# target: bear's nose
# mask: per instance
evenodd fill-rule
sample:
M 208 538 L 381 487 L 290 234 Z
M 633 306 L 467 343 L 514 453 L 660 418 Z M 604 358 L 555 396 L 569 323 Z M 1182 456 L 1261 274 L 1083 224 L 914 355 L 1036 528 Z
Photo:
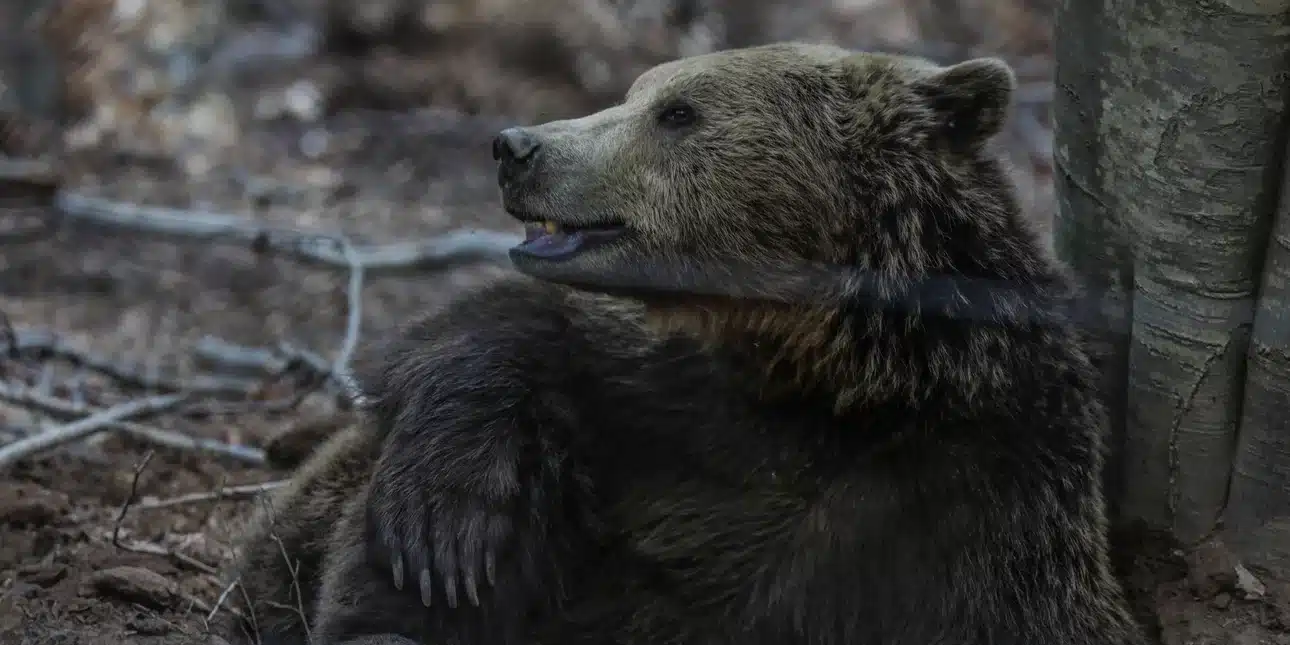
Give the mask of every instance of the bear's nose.
M 505 163 L 525 163 L 536 154 L 540 147 L 539 141 L 523 129 L 515 126 L 501 131 L 493 140 L 493 159 Z

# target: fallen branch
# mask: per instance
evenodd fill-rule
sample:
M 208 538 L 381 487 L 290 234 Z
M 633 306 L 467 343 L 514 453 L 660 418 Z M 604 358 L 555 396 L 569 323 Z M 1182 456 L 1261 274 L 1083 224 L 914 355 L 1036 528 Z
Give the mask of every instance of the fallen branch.
M 227 585 L 218 597 L 214 606 L 204 618 L 205 625 L 209 629 L 211 621 L 214 620 L 218 612 L 224 605 L 229 595 L 235 587 L 240 586 L 240 579 L 235 579 Z M 230 607 L 231 612 L 235 615 L 239 615 L 235 608 Z
M 244 346 L 211 336 L 205 336 L 198 341 L 194 354 L 198 364 L 210 370 L 242 374 L 256 374 L 266 377 L 280 378 L 289 374 L 299 374 L 299 386 L 304 388 L 299 397 L 303 397 L 319 386 L 331 385 L 338 394 L 340 407 L 348 409 L 353 402 L 357 388 L 347 370 L 349 359 L 345 359 L 346 372 L 336 372 L 335 363 L 310 350 L 283 343 L 272 349 Z M 352 306 L 346 337 L 346 347 L 350 345 L 349 338 L 357 339 L 361 314 L 361 284 L 356 290 L 352 282 L 349 296 L 356 304 Z M 342 347 L 342 357 L 346 351 Z
M 292 357 L 284 354 L 281 350 L 240 345 L 210 335 L 199 338 L 193 351 L 195 362 L 200 368 L 242 376 L 264 377 L 281 374 L 286 370 Z M 314 356 L 317 360 L 316 364 L 326 367 L 327 362 L 320 357 Z M 315 365 L 314 361 L 302 360 L 311 367 Z
M 77 421 L 44 431 L 39 434 L 16 441 L 0 448 L 0 470 L 22 459 L 45 450 L 78 440 L 106 429 L 110 425 L 130 418 L 155 414 L 175 406 L 187 399 L 188 394 L 171 394 L 134 400 L 97 412 Z
M 343 392 L 351 401 L 358 396 L 358 389 L 349 374 L 349 364 L 359 342 L 362 317 L 362 293 L 364 278 L 364 268 L 352 244 L 348 240 L 340 239 L 346 259 L 350 264 L 350 276 L 347 289 L 347 321 L 345 334 L 339 351 L 331 366 L 330 374 L 340 382 Z
M 255 398 L 262 388 L 262 383 L 254 380 L 200 375 L 190 380 L 171 375 L 141 373 L 137 368 L 65 342 L 55 333 L 47 330 L 6 328 L 0 338 L 0 349 L 11 358 L 28 358 L 38 360 L 57 358 L 103 375 L 128 386 L 165 393 L 181 392 L 224 398 Z
M 112 545 L 120 547 L 120 534 L 125 516 L 137 496 L 137 490 L 141 475 L 154 456 L 154 452 L 149 450 L 134 468 L 132 479 L 127 497 L 118 511 L 111 536 Z
M 517 236 L 495 231 L 459 230 L 413 242 L 356 246 L 351 250 L 355 259 L 347 259 L 345 250 L 328 241 L 336 238 L 330 234 L 314 234 L 290 229 L 266 227 L 248 218 L 204 211 L 142 206 L 85 196 L 69 192 L 60 192 L 56 198 L 57 207 L 64 216 L 84 224 L 188 241 L 230 242 L 244 244 L 259 252 L 272 252 L 306 264 L 337 270 L 348 270 L 357 264 L 368 275 L 415 273 L 473 261 L 502 261 L 508 258 L 509 249 L 521 241 Z
M 347 322 L 341 346 L 335 359 L 330 362 L 315 353 L 297 348 L 285 343 L 279 345 L 276 352 L 263 349 L 240 346 L 211 336 L 206 336 L 199 340 L 195 353 L 198 361 L 212 367 L 244 373 L 257 372 L 270 376 L 280 376 L 290 372 L 306 370 L 317 379 L 317 384 L 332 383 L 340 390 L 345 409 L 350 407 L 358 395 L 358 389 L 349 372 L 349 366 L 360 339 L 362 316 L 362 303 L 365 269 L 354 245 L 346 237 L 330 237 L 330 243 L 342 250 L 350 272 L 347 289 Z
M 32 209 L 23 208 L 15 209 L 7 208 L 0 201 L 0 209 L 6 210 L 6 217 L 0 221 L 0 246 L 27 243 L 50 237 L 54 233 L 54 228 L 50 223 L 50 218 L 41 216 Z M 23 217 L 28 214 L 32 216 Z
M 142 474 L 154 456 L 154 452 L 150 450 L 135 468 L 127 497 L 120 508 L 116 517 L 111 535 L 111 544 L 121 550 L 135 553 L 168 557 L 177 565 L 184 566 L 203 573 L 214 576 L 218 573 L 216 568 L 190 556 L 157 544 L 136 541 L 128 544 L 120 540 L 124 519 L 137 498 L 139 482 Z M 198 606 L 204 611 L 209 611 L 210 607 L 204 603 Z M 200 603 L 198 599 L 190 599 Z
M 229 458 L 257 467 L 263 466 L 267 461 L 264 452 L 254 447 L 234 445 L 210 439 L 196 438 L 127 421 L 117 421 L 103 425 L 103 430 L 123 433 L 133 438 L 155 446 L 177 450 L 202 453 Z M 50 396 L 25 388 L 14 388 L 0 383 L 0 399 L 14 405 L 35 410 L 42 413 L 66 421 L 103 411 L 90 408 L 62 399 Z
M 0 205 L 16 201 L 24 205 L 46 205 L 54 198 L 61 184 L 61 178 L 51 162 L 37 159 L 14 158 L 0 153 Z
M 212 491 L 199 493 L 193 493 L 165 499 L 140 502 L 133 507 L 138 510 L 152 510 L 209 501 L 238 500 L 253 499 L 263 493 L 272 491 L 286 484 L 287 480 L 245 485 L 225 487 Z

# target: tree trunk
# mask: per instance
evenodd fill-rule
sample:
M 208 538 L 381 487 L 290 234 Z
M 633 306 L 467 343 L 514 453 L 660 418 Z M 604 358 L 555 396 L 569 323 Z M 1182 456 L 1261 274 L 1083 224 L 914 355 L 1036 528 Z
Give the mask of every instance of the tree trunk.
M 1186 544 L 1203 538 L 1214 530 L 1225 503 L 1242 398 L 1246 354 L 1263 258 L 1279 190 L 1290 39 L 1284 26 L 1290 0 L 1217 1 L 1109 0 L 1108 13 L 1119 22 L 1108 35 L 1108 51 L 1119 54 L 1108 73 L 1106 102 L 1115 110 L 1104 129 L 1110 190 L 1120 196 L 1136 242 L 1126 453 L 1127 473 L 1124 509 L 1152 524 L 1168 528 Z
M 1248 563 L 1262 569 L 1290 573 L 1290 176 L 1289 172 L 1282 185 L 1280 207 L 1264 267 L 1259 304 L 1254 323 L 1250 347 L 1241 427 L 1226 519 L 1226 539 Z
M 1111 288 L 1133 281 L 1126 398 L 1117 397 L 1115 369 L 1124 363 L 1114 342 L 1105 361 L 1112 414 L 1123 417 L 1121 512 L 1191 543 L 1212 533 L 1225 504 L 1243 393 L 1246 354 L 1263 258 L 1280 180 L 1290 35 L 1285 28 L 1290 0 L 1101 0 L 1064 0 L 1058 10 L 1058 65 L 1057 140 L 1061 215 L 1057 223 L 1058 249 L 1093 288 Z M 1122 251 L 1132 247 L 1130 268 Z
M 1090 355 L 1103 374 L 1101 387 L 1112 420 L 1107 439 L 1109 450 L 1104 482 L 1110 508 L 1114 515 L 1123 486 L 1122 467 L 1127 384 L 1128 324 L 1132 304 L 1128 296 L 1132 281 L 1132 260 L 1128 236 L 1113 194 L 1106 193 L 1100 168 L 1104 152 L 1099 135 L 1103 118 L 1102 84 L 1106 60 L 1101 45 L 1103 13 L 1098 2 L 1087 0 L 1059 0 L 1055 9 L 1055 50 L 1054 143 L 1055 194 L 1058 204 L 1053 229 L 1055 250 L 1082 280 L 1095 311 L 1086 321 Z
M 50 0 L 4 0 L 0 5 L 0 114 L 45 118 L 56 117 L 59 98 L 59 72 L 52 53 L 38 32 L 39 22 Z

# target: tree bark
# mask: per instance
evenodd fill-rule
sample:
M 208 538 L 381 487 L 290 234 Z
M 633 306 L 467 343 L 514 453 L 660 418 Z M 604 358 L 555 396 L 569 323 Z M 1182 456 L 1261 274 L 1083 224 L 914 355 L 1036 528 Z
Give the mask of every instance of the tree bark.
M 40 16 L 47 8 L 48 0 L 4 0 L 0 7 L 0 114 L 47 118 L 55 118 L 59 99 L 59 71 L 50 49 L 40 36 L 37 29 Z
M 1283 577 L 1290 573 L 1290 176 L 1289 172 L 1282 184 L 1280 206 L 1264 266 L 1260 297 L 1247 358 L 1246 384 L 1241 427 L 1226 517 L 1226 540 L 1246 562 L 1257 568 L 1280 573 Z
M 1105 188 L 1130 229 L 1134 246 L 1133 296 L 1125 454 L 1126 476 L 1122 510 L 1191 544 L 1213 532 L 1225 503 L 1243 394 L 1245 360 L 1261 268 L 1277 198 L 1282 158 L 1290 33 L 1286 28 L 1290 0 L 1104 0 L 1108 28 L 1104 34 L 1103 114 L 1099 135 L 1105 150 L 1099 162 Z
M 1123 210 L 1115 205 L 1116 196 L 1105 191 L 1101 166 L 1105 154 L 1100 137 L 1104 103 L 1102 81 L 1106 73 L 1107 60 L 1102 47 L 1104 13 L 1100 0 L 1060 0 L 1055 6 L 1055 40 L 1054 151 L 1056 210 L 1053 229 L 1054 249 L 1079 277 L 1095 312 L 1085 333 L 1091 358 L 1102 372 L 1101 388 L 1111 421 L 1108 438 L 1109 457 L 1104 473 L 1104 486 L 1113 516 L 1123 487 L 1123 454 L 1127 383 L 1128 327 L 1131 311 L 1132 259 L 1128 232 L 1121 217 Z
M 1112 419 L 1106 486 L 1113 510 L 1191 543 L 1213 532 L 1225 505 L 1244 393 L 1245 361 L 1285 145 L 1285 119 L 1290 53 L 1290 0 L 1061 0 L 1056 9 L 1055 155 L 1058 214 L 1054 230 L 1055 248 L 1101 303 L 1101 319 L 1090 333 L 1090 352 L 1103 371 L 1106 400 Z M 1285 517 L 1286 495 L 1263 494 L 1258 487 L 1285 484 L 1285 466 L 1269 467 L 1259 461 L 1278 450 L 1267 443 L 1275 431 L 1266 421 L 1248 421 L 1241 456 L 1253 471 L 1238 488 L 1244 504 L 1231 518 L 1248 524 L 1270 512 Z M 1260 358 L 1257 388 L 1276 388 L 1273 375 L 1284 365 Z M 1276 313 L 1264 313 L 1268 346 L 1284 347 Z M 1289 304 L 1270 295 L 1264 309 Z M 1268 279 L 1275 282 L 1278 269 L 1270 266 Z

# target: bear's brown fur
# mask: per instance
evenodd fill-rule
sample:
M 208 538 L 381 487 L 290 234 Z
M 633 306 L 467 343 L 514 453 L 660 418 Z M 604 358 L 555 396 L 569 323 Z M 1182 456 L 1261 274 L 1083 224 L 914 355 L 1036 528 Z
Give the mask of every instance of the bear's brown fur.
M 531 232 L 511 257 L 524 276 L 503 280 L 412 325 L 380 352 L 362 379 L 370 401 L 366 427 L 344 433 L 316 455 L 277 502 L 278 537 L 255 536 L 244 581 L 269 644 L 302 642 L 301 613 L 311 616 L 316 643 L 594 643 L 1134 645 L 1142 642 L 1108 566 L 1100 481 L 1102 413 L 1090 368 L 1064 312 L 1072 285 L 1020 213 L 1005 172 L 986 148 L 1005 120 L 1015 80 L 1004 63 L 983 58 L 945 67 L 915 59 L 782 43 L 710 54 L 664 64 L 640 76 L 621 105 L 580 119 L 504 131 L 494 143 L 504 204 Z M 302 600 L 293 596 L 282 552 L 300 548 Z

